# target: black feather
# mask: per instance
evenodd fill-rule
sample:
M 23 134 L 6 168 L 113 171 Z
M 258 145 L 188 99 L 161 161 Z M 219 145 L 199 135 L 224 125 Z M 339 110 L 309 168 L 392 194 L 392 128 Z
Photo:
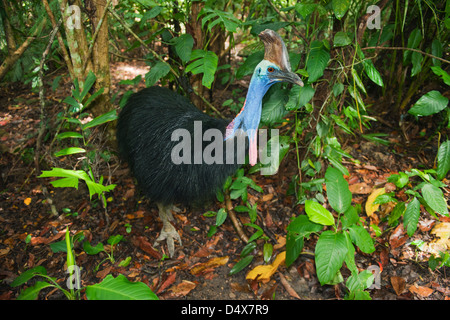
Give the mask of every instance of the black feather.
M 194 150 L 193 144 L 194 136 L 194 121 L 202 121 L 202 132 L 212 128 L 217 128 L 224 134 L 228 122 L 224 120 L 213 118 L 203 113 L 194 106 L 185 98 L 168 89 L 160 87 L 150 87 L 132 95 L 119 115 L 117 134 L 120 153 L 128 163 L 140 187 L 150 200 L 164 204 L 180 203 L 185 204 L 196 204 L 212 198 L 223 184 L 228 176 L 232 175 L 240 166 L 236 162 L 237 153 L 235 148 L 233 164 L 227 164 L 225 159 L 219 164 L 174 164 L 171 158 L 172 149 L 180 142 L 171 140 L 173 131 L 182 128 L 187 129 L 191 135 L 191 149 L 193 162 Z M 212 142 L 203 142 L 202 151 L 206 146 Z

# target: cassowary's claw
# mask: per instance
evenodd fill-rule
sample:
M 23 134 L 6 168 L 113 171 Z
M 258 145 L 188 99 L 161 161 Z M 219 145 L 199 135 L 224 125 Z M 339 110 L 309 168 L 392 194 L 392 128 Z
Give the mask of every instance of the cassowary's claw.
M 174 240 L 178 241 L 180 246 L 182 246 L 182 241 L 180 236 L 173 225 L 169 221 L 174 221 L 171 211 L 173 209 L 179 209 L 173 206 L 165 206 L 158 204 L 159 211 L 159 215 L 163 223 L 163 228 L 162 226 L 161 232 L 159 236 L 155 241 L 154 246 L 160 245 L 157 243 L 166 240 L 170 257 L 172 258 L 174 254 L 175 250 Z M 173 210 L 177 212 L 179 211 Z
M 163 226 L 163 227 L 159 236 L 155 241 L 154 246 L 156 247 L 159 243 L 160 242 L 166 240 L 170 257 L 172 258 L 174 254 L 175 250 L 174 240 L 177 240 L 179 243 L 181 247 L 182 245 L 182 241 L 180 236 L 176 230 L 170 223 L 171 222 L 167 222 L 167 224 Z

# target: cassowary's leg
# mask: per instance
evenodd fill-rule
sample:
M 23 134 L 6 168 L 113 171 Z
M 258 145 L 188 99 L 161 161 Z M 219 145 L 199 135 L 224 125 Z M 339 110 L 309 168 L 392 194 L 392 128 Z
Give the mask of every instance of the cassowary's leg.
M 174 253 L 174 240 L 178 241 L 181 246 L 182 244 L 181 238 L 178 233 L 174 227 L 170 222 L 174 220 L 171 211 L 174 206 L 170 205 L 166 206 L 158 203 L 159 215 L 163 223 L 163 227 L 162 227 L 160 235 L 155 241 L 154 246 L 157 246 L 160 241 L 166 240 L 170 257 L 173 257 Z

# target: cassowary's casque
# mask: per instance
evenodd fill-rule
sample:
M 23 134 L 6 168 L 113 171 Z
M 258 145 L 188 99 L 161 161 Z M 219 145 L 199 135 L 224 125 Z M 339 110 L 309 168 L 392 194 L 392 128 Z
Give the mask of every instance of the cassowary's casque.
M 248 151 L 250 165 L 256 164 L 257 156 L 256 137 L 261 115 L 262 101 L 263 97 L 271 85 L 277 82 L 287 81 L 302 86 L 303 82 L 291 69 L 285 44 L 277 33 L 271 30 L 265 30 L 258 35 L 265 45 L 265 56 L 255 69 L 249 87 L 245 103 L 240 112 L 231 123 L 213 118 L 201 112 L 186 99 L 178 94 L 161 87 L 150 87 L 132 95 L 119 115 L 117 134 L 120 153 L 129 164 L 139 186 L 149 199 L 157 203 L 163 227 L 157 241 L 167 240 L 170 257 L 174 252 L 174 239 L 181 243 L 181 238 L 170 222 L 173 218 L 171 212 L 173 204 L 178 203 L 188 204 L 201 202 L 214 196 L 228 176 L 232 175 L 239 167 L 238 159 L 240 150 Z M 214 129 L 221 134 L 220 149 L 208 150 L 209 141 L 205 141 L 208 129 Z M 244 148 L 236 143 L 232 156 L 227 145 L 238 140 L 243 131 L 247 137 L 248 145 Z M 202 156 L 208 152 L 216 161 L 212 163 Z M 180 142 L 184 143 L 190 148 L 180 149 Z M 183 137 L 187 141 L 181 141 Z

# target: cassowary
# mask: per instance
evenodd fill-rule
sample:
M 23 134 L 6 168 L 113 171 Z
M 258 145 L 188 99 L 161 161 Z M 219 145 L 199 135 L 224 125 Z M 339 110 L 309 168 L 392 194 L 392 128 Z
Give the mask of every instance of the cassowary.
M 249 161 L 252 166 L 257 163 L 257 131 L 260 121 L 263 97 L 272 84 L 284 81 L 303 86 L 301 79 L 291 71 L 288 54 L 284 43 L 279 35 L 271 30 L 265 30 L 258 35 L 265 45 L 264 59 L 257 65 L 252 76 L 244 105 L 238 115 L 230 122 L 208 116 L 196 108 L 184 97 L 168 89 L 156 86 L 144 89 L 132 95 L 119 115 L 117 130 L 119 152 L 128 163 L 138 185 L 148 198 L 157 203 L 163 226 L 160 234 L 155 243 L 166 239 L 170 257 L 174 255 L 174 239 L 182 244 L 179 234 L 171 223 L 173 219 L 171 211 L 174 204 L 189 204 L 202 202 L 213 197 L 228 177 L 234 173 L 242 163 L 238 159 L 242 154 L 242 150 L 249 155 Z M 215 144 L 204 140 L 212 141 L 213 137 L 222 144 Z M 202 158 L 207 153 L 214 161 Z M 226 148 L 233 142 L 232 148 Z M 220 146 L 214 149 L 211 145 Z M 221 135 L 218 139 L 217 131 Z

